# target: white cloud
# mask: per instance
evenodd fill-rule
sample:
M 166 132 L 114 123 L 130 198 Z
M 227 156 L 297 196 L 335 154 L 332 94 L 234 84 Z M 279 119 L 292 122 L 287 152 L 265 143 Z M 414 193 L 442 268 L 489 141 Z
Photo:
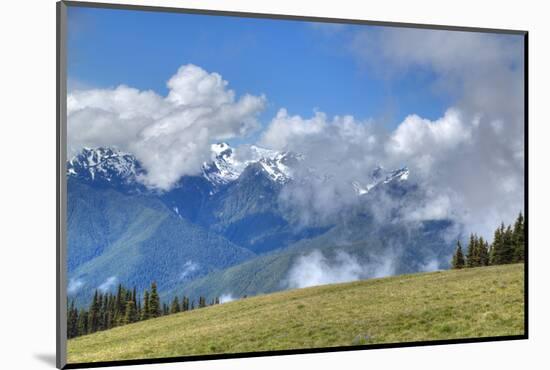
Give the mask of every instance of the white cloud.
M 381 256 L 368 264 L 361 264 L 356 258 L 349 254 L 339 250 L 334 257 L 330 259 L 317 249 L 308 254 L 298 257 L 289 271 L 285 283 L 288 288 L 300 288 L 321 285 L 354 281 L 362 279 L 388 276 L 394 274 L 395 270 L 393 264 L 394 260 L 391 255 Z
M 270 123 L 261 137 L 259 145 L 278 150 L 295 152 L 303 154 L 303 159 L 293 171 L 296 181 L 285 188 L 282 195 L 282 202 L 298 209 L 305 224 L 317 217 L 325 218 L 333 216 L 347 206 L 356 202 L 355 194 L 350 186 L 353 181 L 364 183 L 369 182 L 370 170 L 378 163 L 379 155 L 384 149 L 383 144 L 386 134 L 369 121 L 359 121 L 350 116 L 337 116 L 330 118 L 322 112 L 317 112 L 309 119 L 297 115 L 291 116 L 283 108 Z
M 199 264 L 190 260 L 187 260 L 183 267 L 183 270 L 180 275 L 180 279 L 183 280 L 189 277 L 190 276 L 199 269 Z
M 434 202 L 442 206 L 446 201 L 469 231 L 481 233 L 485 237 L 492 239 L 492 230 L 502 221 L 510 223 L 523 208 L 524 176 L 524 89 L 522 36 L 488 34 L 468 32 L 387 29 L 377 35 L 374 43 L 362 43 L 360 39 L 368 35 L 358 35 L 355 45 L 357 54 L 375 64 L 380 63 L 389 72 L 410 71 L 410 67 L 428 68 L 436 73 L 436 82 L 431 88 L 449 95 L 455 99 L 454 108 L 438 121 L 410 124 L 402 123 L 394 138 L 398 138 L 399 130 L 403 129 L 401 140 L 410 151 L 410 156 L 420 169 L 420 161 L 425 160 L 431 171 L 423 176 L 423 182 L 429 182 Z M 415 144 L 413 139 L 415 130 L 422 133 Z M 434 127 L 439 127 L 440 132 L 433 131 Z
M 211 142 L 247 135 L 258 127 L 256 116 L 264 108 L 265 100 L 263 96 L 245 95 L 236 100 L 234 91 L 227 89 L 227 84 L 218 73 L 209 73 L 194 65 L 183 65 L 168 82 L 169 93 L 165 98 L 152 91 L 142 91 L 122 85 L 112 89 L 77 90 L 68 95 L 68 143 L 69 155 L 74 155 L 83 147 L 114 146 L 134 154 L 148 172 L 139 179 L 147 186 L 164 190 L 170 189 L 183 175 L 193 175 L 199 173 L 202 163 L 208 160 L 210 155 L 209 146 Z
M 219 298 L 220 304 L 227 303 L 239 299 L 235 297 L 230 293 L 225 293 L 227 294 L 222 294 Z
M 323 132 L 327 125 L 325 113 L 317 112 L 311 119 L 304 119 L 299 116 L 289 116 L 286 109 L 280 109 L 275 117 L 270 124 L 268 128 L 263 134 L 259 145 L 270 147 L 279 150 L 287 150 L 293 146 L 297 141 L 300 142 L 302 138 L 317 134 Z
M 391 169 L 407 166 L 410 170 L 410 181 L 418 184 L 425 195 L 409 204 L 400 205 L 404 219 L 411 221 L 450 218 L 462 224 L 467 232 L 476 232 L 491 240 L 494 227 L 502 222 L 511 223 L 523 206 L 524 199 L 523 56 L 521 37 L 464 32 L 383 28 L 376 31 L 357 32 L 353 34 L 350 48 L 360 61 L 371 70 L 378 70 L 382 77 L 392 80 L 419 70 L 434 72 L 434 85 L 421 87 L 450 97 L 454 101 L 441 118 L 429 120 L 412 112 L 391 132 L 371 121 L 362 121 L 350 116 L 330 118 L 318 111 L 311 117 L 292 116 L 284 109 L 274 118 L 261 138 L 260 143 L 274 149 L 295 151 L 305 154 L 301 172 L 296 171 L 297 184 L 283 192 L 282 200 L 308 211 L 302 217 L 306 222 L 319 214 L 334 216 L 356 201 L 349 185 L 353 182 L 367 184 L 372 170 L 378 165 Z M 387 216 L 382 210 L 375 210 L 380 220 Z M 383 198 L 380 202 L 392 202 Z
M 485 33 L 393 28 L 383 28 L 373 32 L 369 30 L 355 33 L 350 43 L 351 51 L 370 69 L 377 70 L 390 80 L 411 72 L 411 67 L 427 68 L 435 73 L 436 85 L 422 88 L 432 88 L 436 92 L 443 92 L 457 99 L 460 107 L 497 115 L 523 115 L 523 60 L 522 35 L 501 35 Z
M 222 79 L 220 75 L 216 73 L 207 74 L 204 70 L 194 65 L 188 65 L 180 68 L 176 74 L 170 78 L 167 85 L 170 90 L 166 100 L 176 105 L 192 107 L 229 104 L 234 101 L 234 92 L 226 89 L 228 83 Z
M 362 274 L 362 268 L 358 263 L 347 254 L 341 253 L 333 264 L 329 264 L 329 262 L 320 251 L 314 251 L 306 256 L 300 256 L 293 267 L 289 270 L 288 285 L 291 288 L 301 288 L 320 285 L 358 280 Z
M 116 276 L 112 276 L 108 278 L 102 283 L 102 284 L 98 286 L 98 289 L 103 292 L 107 292 L 111 290 L 117 283 L 118 279 Z
M 449 108 L 441 118 L 432 121 L 415 115 L 408 116 L 391 132 L 370 121 L 359 121 L 350 116 L 330 118 L 318 111 L 310 118 L 291 116 L 285 111 L 279 112 L 261 137 L 260 144 L 272 149 L 296 151 L 303 154 L 303 160 L 293 172 L 296 181 L 285 188 L 281 196 L 282 203 L 300 210 L 302 222 L 307 223 L 334 218 L 358 201 L 351 183 L 369 184 L 372 170 L 380 165 L 388 170 L 407 166 L 410 171 L 409 181 L 418 184 L 421 190 L 409 203 L 394 204 L 390 198 L 377 200 L 380 206 L 372 210 L 381 223 L 398 207 L 404 221 L 452 219 L 466 226 L 467 231 L 479 233 L 490 240 L 494 228 L 501 222 L 512 222 L 523 206 L 523 176 L 524 172 L 522 135 L 515 135 L 516 128 L 495 130 L 494 125 L 477 115 L 468 114 L 457 108 Z
M 436 259 L 435 258 L 433 259 L 428 261 L 420 267 L 420 271 L 427 272 L 431 272 L 436 271 L 441 269 L 440 264 L 440 262 Z
M 415 205 L 411 204 L 408 204 L 403 211 L 403 218 L 408 221 L 438 220 L 447 219 L 453 219 L 454 217 L 452 201 L 447 194 L 433 194 L 427 193 L 425 201 Z
M 69 282 L 67 289 L 68 294 L 74 294 L 78 292 L 84 285 L 84 281 L 80 279 L 71 279 Z
M 306 141 L 316 141 L 321 150 L 333 149 L 326 146 L 330 143 L 330 139 L 327 135 L 327 133 L 347 141 L 350 145 L 371 146 L 375 144 L 376 137 L 369 130 L 369 121 L 361 122 L 356 120 L 351 116 L 335 116 L 331 121 L 325 113 L 318 111 L 310 118 L 303 118 L 298 115 L 292 116 L 288 114 L 287 110 L 282 108 L 278 112 L 262 135 L 259 144 L 273 149 L 282 150 L 302 151 L 302 147 Z M 339 150 L 345 150 L 348 148 L 342 148 Z
M 405 158 L 409 164 L 411 159 L 415 160 L 419 168 L 428 173 L 432 164 L 449 151 L 455 151 L 459 145 L 468 145 L 470 139 L 473 126 L 466 123 L 462 118 L 459 111 L 455 109 L 449 109 L 442 118 L 435 121 L 424 119 L 416 115 L 409 115 L 397 128 L 391 135 L 390 139 L 386 145 L 386 149 L 393 158 Z

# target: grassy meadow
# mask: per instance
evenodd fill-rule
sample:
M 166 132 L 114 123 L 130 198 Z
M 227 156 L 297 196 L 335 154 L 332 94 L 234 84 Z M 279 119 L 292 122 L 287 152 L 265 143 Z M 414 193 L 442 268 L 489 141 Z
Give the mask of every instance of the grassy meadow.
M 68 363 L 74 363 L 182 356 L 341 346 L 511 335 L 522 335 L 524 331 L 524 264 L 515 264 L 415 274 L 299 289 L 258 296 L 140 322 L 68 340 Z

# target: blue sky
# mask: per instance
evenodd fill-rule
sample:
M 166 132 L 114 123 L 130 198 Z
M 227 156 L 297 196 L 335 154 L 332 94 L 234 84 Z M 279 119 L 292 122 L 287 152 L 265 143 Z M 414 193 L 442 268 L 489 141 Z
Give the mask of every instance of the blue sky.
M 359 119 L 374 118 L 393 128 L 412 112 L 432 120 L 440 117 L 449 105 L 450 98 L 431 88 L 435 75 L 428 69 L 412 69 L 396 78 L 384 78 L 358 61 L 349 44 L 350 37 L 356 32 L 367 29 L 374 33 L 378 27 L 349 25 L 333 28 L 306 22 L 136 11 L 69 7 L 68 74 L 73 86 L 90 87 L 113 87 L 123 84 L 143 90 L 151 89 L 162 95 L 167 93 L 166 82 L 177 70 L 179 66 L 190 63 L 195 64 L 210 72 L 220 73 L 239 97 L 243 93 L 266 94 L 268 105 L 259 120 L 266 125 L 280 108 L 287 108 L 289 113 L 310 117 L 315 109 L 325 112 L 328 116 L 350 114 Z

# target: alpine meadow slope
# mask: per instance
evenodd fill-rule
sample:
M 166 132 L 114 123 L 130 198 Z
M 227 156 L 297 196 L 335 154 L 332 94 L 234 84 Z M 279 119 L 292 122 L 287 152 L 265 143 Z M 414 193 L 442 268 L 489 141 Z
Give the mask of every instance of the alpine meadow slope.
M 72 363 L 187 356 L 212 354 L 316 348 L 423 341 L 524 335 L 524 264 L 516 264 L 405 275 L 341 284 L 334 284 L 294 290 L 253 297 L 131 324 L 69 340 L 68 345 L 68 360 Z

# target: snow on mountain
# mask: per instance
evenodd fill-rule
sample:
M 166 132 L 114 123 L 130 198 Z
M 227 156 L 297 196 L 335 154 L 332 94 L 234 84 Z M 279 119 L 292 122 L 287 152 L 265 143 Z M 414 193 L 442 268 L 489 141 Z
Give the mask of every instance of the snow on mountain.
M 125 153 L 112 148 L 84 148 L 80 153 L 69 160 L 67 164 L 67 175 L 91 181 L 96 181 L 115 184 L 130 184 L 135 183 L 138 175 L 144 173 L 144 171 L 134 156 L 128 153 Z
M 392 171 L 389 175 L 387 175 L 385 181 L 384 179 L 384 183 L 388 183 L 394 180 L 403 181 L 407 180 L 409 176 L 409 171 L 407 167 L 406 167 Z
M 409 176 L 409 171 L 407 167 L 387 172 L 380 166 L 377 166 L 373 171 L 370 176 L 371 180 L 367 185 L 363 185 L 357 181 L 352 182 L 352 186 L 354 189 L 357 195 L 364 195 L 370 192 L 372 189 L 381 184 L 387 184 L 396 181 L 406 181 Z
M 226 143 L 211 144 L 212 161 L 204 163 L 202 167 L 202 175 L 216 187 L 222 186 L 237 180 L 242 172 L 252 163 L 259 163 L 265 174 L 274 181 L 281 184 L 285 183 L 291 178 L 288 163 L 295 157 L 288 153 L 281 153 L 251 145 L 239 150 L 245 151 L 244 159 L 238 157 L 235 150 Z M 132 184 L 137 182 L 137 177 L 145 172 L 133 155 L 119 151 L 113 148 L 85 148 L 80 153 L 69 160 L 67 164 L 67 175 L 89 181 L 104 183 L 121 184 Z
M 283 184 L 290 180 L 291 176 L 291 172 L 288 163 L 294 157 L 289 153 L 283 153 L 258 147 L 253 145 L 246 147 L 242 149 L 245 153 L 239 157 L 234 149 L 225 143 L 220 143 L 211 145 L 212 157 L 212 162 L 203 164 L 203 174 L 210 182 L 216 186 L 224 185 L 236 180 L 240 175 L 250 164 L 255 163 L 260 164 L 262 170 L 274 181 L 278 183 Z
M 292 179 L 292 167 L 295 162 L 304 159 L 299 154 L 270 150 L 252 145 L 242 146 L 237 150 L 225 143 L 211 144 L 211 161 L 203 163 L 202 170 L 202 176 L 206 179 L 216 188 L 226 185 L 237 180 L 243 171 L 251 164 L 258 164 L 265 175 L 273 181 L 281 185 L 286 183 Z M 67 164 L 67 175 L 77 178 L 104 184 L 121 185 L 137 185 L 141 187 L 137 180 L 138 176 L 146 173 L 139 163 L 132 154 L 122 152 L 112 148 L 85 148 L 80 153 L 69 160 Z M 363 184 L 355 180 L 351 185 L 357 195 L 363 195 L 368 193 L 377 186 L 395 181 L 404 181 L 408 179 L 409 171 L 406 167 L 388 172 L 379 166 L 372 171 L 369 183 Z M 318 174 L 324 178 L 330 179 L 330 174 Z

